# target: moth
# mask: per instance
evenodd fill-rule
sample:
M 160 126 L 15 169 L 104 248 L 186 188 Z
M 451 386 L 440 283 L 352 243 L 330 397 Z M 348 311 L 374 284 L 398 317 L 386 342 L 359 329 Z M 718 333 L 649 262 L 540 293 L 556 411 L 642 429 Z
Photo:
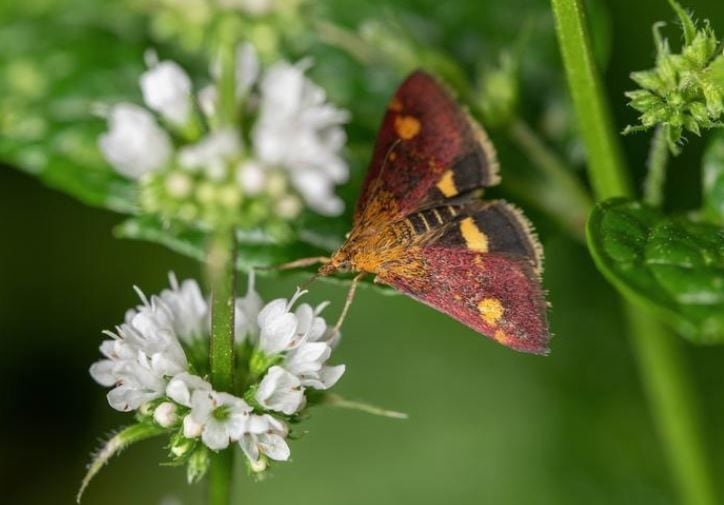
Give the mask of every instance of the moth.
M 530 223 L 516 207 L 502 200 L 484 201 L 480 199 L 484 188 L 496 185 L 500 180 L 496 151 L 483 130 L 434 77 L 417 70 L 402 83 L 388 104 L 375 146 L 372 160 L 355 209 L 352 228 L 342 246 L 329 258 L 305 259 L 295 264 L 309 264 L 308 260 L 323 262 L 317 276 L 325 276 L 340 272 L 357 272 L 341 320 L 349 307 L 357 280 L 371 273 L 377 282 L 385 284 L 454 318 L 471 328 L 514 350 L 540 354 L 547 354 L 550 337 L 547 320 L 547 305 L 540 281 L 543 259 L 542 249 Z

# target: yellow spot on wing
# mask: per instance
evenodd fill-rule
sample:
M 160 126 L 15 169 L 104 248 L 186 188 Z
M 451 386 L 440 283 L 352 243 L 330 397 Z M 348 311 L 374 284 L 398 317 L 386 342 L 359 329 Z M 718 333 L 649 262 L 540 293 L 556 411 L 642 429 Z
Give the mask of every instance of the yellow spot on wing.
M 504 309 L 500 301 L 495 298 L 485 298 L 477 305 L 482 318 L 489 326 L 495 326 L 503 316 Z
M 467 217 L 460 222 L 459 228 L 467 247 L 471 250 L 482 252 L 488 252 L 488 237 L 480 230 L 471 217 Z
M 444 172 L 440 180 L 436 186 L 446 198 L 448 198 L 457 195 L 458 191 L 454 182 L 454 174 L 452 170 L 448 170 Z
M 395 118 L 394 125 L 395 131 L 400 138 L 404 140 L 409 140 L 418 135 L 421 129 L 420 121 L 415 117 L 407 115 L 400 115 Z
M 508 344 L 510 340 L 508 336 L 501 330 L 497 330 L 494 334 L 494 339 L 500 343 L 501 344 L 506 345 Z

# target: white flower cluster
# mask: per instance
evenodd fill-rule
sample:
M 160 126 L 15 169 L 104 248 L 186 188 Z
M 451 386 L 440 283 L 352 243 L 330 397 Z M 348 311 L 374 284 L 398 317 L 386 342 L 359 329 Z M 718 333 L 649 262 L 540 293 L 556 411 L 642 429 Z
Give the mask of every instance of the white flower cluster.
M 306 403 L 305 388 L 323 390 L 333 386 L 345 371 L 344 365 L 326 365 L 337 339 L 320 314 L 326 303 L 314 308 L 307 304 L 294 305 L 304 292 L 297 291 L 291 299 L 276 299 L 265 305 L 254 289 L 252 274 L 247 294 L 236 302 L 236 344 L 252 348 L 250 362 L 244 372 L 259 377 L 248 389 L 247 403 L 241 396 L 214 390 L 209 382 L 195 372 L 186 351 L 199 343 L 207 343 L 209 331 L 209 304 L 195 281 L 187 280 L 180 284 L 170 275 L 171 288 L 149 298 L 138 290 L 142 304 L 127 313 L 125 319 L 99 347 L 105 358 L 91 365 L 90 373 L 97 382 L 111 388 L 107 399 L 113 408 L 122 411 L 151 409 L 155 424 L 181 434 L 185 440 L 201 440 L 208 449 L 221 450 L 236 442 L 247 456 L 253 468 L 264 469 L 267 459 L 286 461 L 290 453 L 286 441 L 288 430 L 284 418 L 302 411 Z M 266 363 L 257 371 L 252 362 Z
M 213 205 L 222 208 L 215 214 L 228 215 L 230 210 L 238 213 L 272 215 L 287 220 L 295 218 L 305 205 L 324 215 L 339 215 L 343 210 L 343 202 L 335 193 L 335 186 L 348 180 L 348 167 L 340 153 L 346 143 L 346 135 L 341 125 L 348 120 L 348 113 L 327 103 L 325 91 L 306 77 L 307 62 L 292 64 L 281 60 L 263 71 L 254 47 L 247 43 L 238 47 L 236 54 L 235 86 L 237 106 L 247 120 L 248 131 L 241 131 L 240 126 L 216 126 L 207 132 L 205 125 L 217 125 L 218 86 L 215 82 L 206 86 L 195 97 L 190 76 L 174 61 L 158 61 L 152 52 L 148 58 L 149 68 L 139 79 L 146 108 L 127 102 L 114 105 L 107 110 L 108 130 L 99 139 L 99 146 L 106 160 L 123 176 L 140 181 L 142 185 L 152 179 L 156 182 L 151 193 L 141 198 L 141 206 L 151 212 L 163 212 L 188 220 L 203 220 L 209 216 L 198 208 Z M 251 210 L 242 206 L 256 200 L 262 202 Z M 218 65 L 212 65 L 211 75 L 219 79 Z M 175 145 L 174 139 L 181 139 L 182 145 Z

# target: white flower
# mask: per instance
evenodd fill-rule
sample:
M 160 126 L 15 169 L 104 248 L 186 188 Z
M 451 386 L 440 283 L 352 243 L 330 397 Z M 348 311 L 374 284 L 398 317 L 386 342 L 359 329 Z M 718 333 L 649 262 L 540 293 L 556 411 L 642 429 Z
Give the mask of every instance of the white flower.
M 191 396 L 191 410 L 184 420 L 184 435 L 189 438 L 200 435 L 204 444 L 212 450 L 220 450 L 228 447 L 231 440 L 238 440 L 243 434 L 249 421 L 249 415 L 252 409 L 245 401 L 230 394 L 212 391 L 196 389 Z
M 166 60 L 154 64 L 140 76 L 140 85 L 145 103 L 151 109 L 157 112 L 165 119 L 174 125 L 181 126 L 185 125 L 191 119 L 192 106 L 191 95 L 192 89 L 191 80 L 184 70 L 175 62 Z
M 282 364 L 285 369 L 299 378 L 303 386 L 319 389 L 327 389 L 331 387 L 338 381 L 345 371 L 345 365 L 331 366 L 325 365 L 338 338 L 338 333 L 329 329 L 324 319 L 318 315 L 328 304 L 324 303 L 313 309 L 309 304 L 300 304 L 295 313 L 297 320 L 297 339 L 303 343 L 288 351 Z
M 172 150 L 171 142 L 167 133 L 159 126 L 151 113 L 141 107 L 128 103 L 120 103 L 111 107 L 108 116 L 109 131 L 101 135 L 99 139 L 99 146 L 105 158 L 119 174 L 136 180 L 145 174 L 162 168 L 169 161 Z
M 265 408 L 290 415 L 300 410 L 305 404 L 304 390 L 299 379 L 284 369 L 278 366 L 272 366 L 267 372 L 261 382 L 255 395 L 256 401 Z
M 172 284 L 172 290 L 161 294 L 166 301 L 159 297 L 153 296 L 150 301 L 140 290 L 137 290 L 143 304 L 127 312 L 124 323 L 116 327 L 115 332 L 105 332 L 111 339 L 103 341 L 100 347 L 101 352 L 106 358 L 93 364 L 90 370 L 91 376 L 102 385 L 113 388 L 107 395 L 110 405 L 117 410 L 126 411 L 135 410 L 145 403 L 166 394 L 167 384 L 170 379 L 186 371 L 188 367 L 187 359 L 176 330 L 183 332 L 185 328 L 175 312 L 190 310 L 194 305 L 182 301 L 192 298 L 193 287 L 184 283 L 185 291 Z
M 186 357 L 172 330 L 159 321 L 158 313 L 150 307 L 144 307 L 138 312 L 132 312 L 129 316 L 129 323 L 125 323 L 116 328 L 116 332 L 105 332 L 113 339 L 104 341 L 99 349 L 106 358 L 93 364 L 90 370 L 91 376 L 102 385 L 114 388 L 106 395 L 110 404 L 115 410 L 126 411 L 135 410 L 145 403 L 163 396 L 168 378 L 184 371 L 187 366 Z
M 345 182 L 348 177 L 348 167 L 339 154 L 347 138 L 340 125 L 348 120 L 348 113 L 327 103 L 324 90 L 305 77 L 305 64 L 292 65 L 286 62 L 278 62 L 267 70 L 260 84 L 261 96 L 258 116 L 252 134 L 255 153 L 258 159 L 270 166 L 278 166 L 287 169 L 293 185 L 311 208 L 325 215 L 339 215 L 343 209 L 343 202 L 333 193 L 334 185 Z
M 283 363 L 284 368 L 299 379 L 302 385 L 320 390 L 328 389 L 334 385 L 342 376 L 345 370 L 345 365 L 331 366 L 324 365 L 331 355 L 331 349 L 328 344 L 321 342 L 310 342 L 301 345 L 287 354 Z
M 180 286 L 174 274 L 170 272 L 169 277 L 170 289 L 163 290 L 158 298 L 163 309 L 168 310 L 169 322 L 179 338 L 185 342 L 189 342 L 195 338 L 201 337 L 208 332 L 209 324 L 209 312 L 208 305 L 197 282 L 191 279 L 183 281 Z
M 338 338 L 337 332 L 331 331 L 320 314 L 328 303 L 320 304 L 315 310 L 308 304 L 300 304 L 292 314 L 291 308 L 304 291 L 298 290 L 289 301 L 285 299 L 276 299 L 269 303 L 259 312 L 258 321 L 260 332 L 258 347 L 261 352 L 268 356 L 284 354 L 283 370 L 296 378 L 302 386 L 307 386 L 316 389 L 328 389 L 338 381 L 345 371 L 344 365 L 334 366 L 325 365 Z M 266 387 L 262 390 L 261 385 L 259 390 L 264 400 L 258 400 L 264 405 L 263 401 L 269 402 L 278 401 L 266 399 L 277 390 L 289 386 L 278 382 L 286 377 L 277 372 L 271 376 L 267 375 L 262 382 Z
M 290 451 L 285 439 L 288 433 L 286 425 L 268 414 L 260 416 L 251 414 L 247 430 L 239 440 L 239 444 L 246 456 L 253 464 L 259 462 L 261 455 L 264 455 L 274 460 L 281 461 L 287 461 L 290 455 Z
M 264 304 L 261 298 L 254 288 L 255 274 L 252 269 L 248 276 L 248 284 L 246 296 L 235 299 L 235 339 L 236 343 L 240 343 L 244 341 L 248 338 L 255 344 L 259 333 L 259 327 L 257 323 L 257 318 Z
M 327 325 L 325 321 L 319 314 L 328 306 L 328 302 L 324 302 L 313 309 L 310 305 L 305 303 L 299 305 L 295 312 L 298 322 L 298 331 L 303 339 L 308 342 L 324 341 L 329 343 L 327 339 L 329 339 L 332 332 L 328 331 Z
M 288 350 L 298 345 L 300 339 L 297 333 L 298 321 L 296 315 L 290 312 L 291 307 L 302 294 L 307 292 L 298 290 L 288 302 L 286 299 L 276 299 L 268 303 L 259 313 L 257 318 L 257 322 L 260 329 L 259 348 L 263 353 L 269 356 Z
M 167 396 L 179 404 L 187 407 L 191 407 L 191 398 L 193 393 L 197 390 L 208 391 L 212 390 L 211 384 L 197 376 L 187 372 L 183 372 L 175 376 L 168 384 L 165 391 Z
M 220 180 L 226 177 L 229 171 L 229 164 L 241 151 L 241 143 L 238 131 L 232 128 L 227 128 L 210 133 L 196 144 L 185 146 L 179 150 L 178 158 L 180 166 L 192 171 L 203 170 L 208 177 L 213 180 Z

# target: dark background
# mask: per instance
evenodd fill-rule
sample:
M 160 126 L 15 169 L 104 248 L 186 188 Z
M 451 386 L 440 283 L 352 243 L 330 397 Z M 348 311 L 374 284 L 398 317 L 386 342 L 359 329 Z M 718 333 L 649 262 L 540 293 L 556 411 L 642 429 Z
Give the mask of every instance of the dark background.
M 237 503 L 367 504 L 371 503 L 622 504 L 669 504 L 677 501 L 618 310 L 618 297 L 595 270 L 585 249 L 552 228 L 543 238 L 547 261 L 545 280 L 552 304 L 551 325 L 556 335 L 549 358 L 521 355 L 485 340 L 450 319 L 404 297 L 387 297 L 368 289 L 361 290 L 346 325 L 336 361 L 346 363 L 349 369 L 336 391 L 411 414 L 407 421 L 384 419 L 353 412 L 319 407 L 306 425 L 309 434 L 292 445 L 293 463 L 277 466 L 272 477 L 256 485 L 239 470 Z M 165 286 L 167 271 L 174 270 L 180 278 L 200 275 L 198 265 L 159 246 L 113 239 L 111 230 L 123 217 L 85 206 L 4 165 L 0 169 L 0 405 L 0 456 L 1 502 L 31 504 L 71 503 L 90 453 L 102 436 L 131 419 L 109 409 L 102 388 L 93 383 L 86 370 L 97 357 L 102 330 L 120 321 L 125 310 L 137 301 L 131 287 L 135 283 L 151 294 Z M 135 446 L 110 464 L 90 486 L 84 504 L 157 504 L 170 496 L 184 504 L 201 503 L 204 485 L 186 486 L 182 469 L 159 466 L 164 451 L 158 441 Z M 606 1 L 611 24 L 612 44 L 606 83 L 620 129 L 635 118 L 624 102 L 622 92 L 632 87 L 627 73 L 651 66 L 654 55 L 650 27 L 654 21 L 675 19 L 665 1 Z M 717 475 L 724 475 L 724 441 L 723 348 L 681 345 L 701 406 L 703 432 Z M 692 138 L 684 156 L 673 161 L 667 188 L 668 206 L 675 211 L 698 205 L 699 159 L 704 142 Z M 724 34 L 724 2 L 686 0 L 686 5 Z M 640 178 L 646 154 L 647 134 L 623 139 L 632 166 Z M 260 281 L 263 297 L 288 296 L 300 278 Z M 317 285 L 311 299 L 335 301 L 329 314 L 338 308 L 346 290 L 341 286 Z M 455 10 L 456 2 L 420 2 L 433 20 L 437 9 Z M 466 4 L 465 12 L 484 17 L 487 9 L 505 9 L 505 4 L 481 3 L 478 10 Z

